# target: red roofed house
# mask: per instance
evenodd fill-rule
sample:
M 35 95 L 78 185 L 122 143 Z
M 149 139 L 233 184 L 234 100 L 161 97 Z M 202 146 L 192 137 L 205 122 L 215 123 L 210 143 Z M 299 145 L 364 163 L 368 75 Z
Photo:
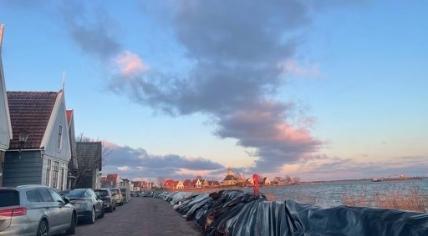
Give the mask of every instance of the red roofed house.
M 9 112 L 8 105 L 5 83 L 2 64 L 1 53 L 2 43 L 3 29 L 3 25 L 0 25 L 0 187 L 2 186 L 3 172 L 3 165 L 5 152 L 9 147 L 10 140 L 12 137 L 12 131 Z
M 177 183 L 178 182 L 171 179 L 168 179 L 164 181 L 163 186 L 164 188 L 169 189 L 175 189 Z
M 119 188 L 120 186 L 121 179 L 119 175 L 117 174 L 108 174 L 105 179 L 105 182 L 102 182 L 102 187 L 107 188 Z
M 186 179 L 183 183 L 185 189 L 194 188 L 194 186 L 192 182 L 192 180 L 188 179 Z
M 10 146 L 5 155 L 3 185 L 12 187 L 27 184 L 43 184 L 63 191 L 67 186 L 68 166 L 71 156 L 69 132 L 65 105 L 64 93 L 61 89 L 59 92 L 7 92 L 8 101 L 12 130 L 14 134 L 13 138 L 10 143 Z

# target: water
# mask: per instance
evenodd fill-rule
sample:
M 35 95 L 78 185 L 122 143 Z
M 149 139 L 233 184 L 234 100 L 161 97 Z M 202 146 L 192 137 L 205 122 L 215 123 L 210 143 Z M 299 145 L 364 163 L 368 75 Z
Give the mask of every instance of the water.
M 417 191 L 418 195 L 424 195 L 428 200 L 428 178 L 423 179 L 405 180 L 396 181 L 374 182 L 369 180 L 324 182 L 320 183 L 304 183 L 297 185 L 261 188 L 261 192 L 268 196 L 268 198 L 273 198 L 276 200 L 284 200 L 291 199 L 303 203 L 307 203 L 314 204 L 321 207 L 331 207 L 343 205 L 344 197 L 348 196 L 357 197 L 363 195 L 369 198 L 373 197 L 377 194 L 385 194 L 395 192 L 400 192 L 404 193 L 412 191 Z

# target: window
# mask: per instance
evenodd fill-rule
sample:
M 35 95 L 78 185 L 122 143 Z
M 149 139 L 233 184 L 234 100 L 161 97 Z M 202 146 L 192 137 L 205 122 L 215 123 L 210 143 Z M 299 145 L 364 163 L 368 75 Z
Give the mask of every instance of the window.
M 58 146 L 58 151 L 61 151 L 62 147 L 62 143 L 63 129 L 62 125 L 59 125 L 58 135 L 57 146 L 58 144 L 57 148 Z
M 51 170 L 51 160 L 47 160 L 47 168 L 46 175 L 45 184 L 48 186 L 50 186 Z
M 59 180 L 58 189 L 61 190 L 63 190 L 63 186 L 64 174 L 64 168 L 62 168 L 60 169 Z
M 18 191 L 14 190 L 0 190 L 0 207 L 5 207 L 18 205 L 20 204 L 19 195 Z
M 26 192 L 27 200 L 30 202 L 42 202 L 42 197 L 40 193 L 37 189 L 33 189 L 35 190 L 31 190 Z
M 54 199 L 55 202 L 64 202 L 64 200 L 58 193 L 51 189 L 52 190 L 49 190 L 51 194 L 53 199 Z
M 44 188 L 40 188 L 42 189 L 39 189 L 40 194 L 42 198 L 43 202 L 52 202 L 54 201 L 48 189 Z
M 53 163 L 52 174 L 52 187 L 54 188 L 58 188 L 58 179 L 59 167 L 59 163 L 58 161 L 54 161 Z

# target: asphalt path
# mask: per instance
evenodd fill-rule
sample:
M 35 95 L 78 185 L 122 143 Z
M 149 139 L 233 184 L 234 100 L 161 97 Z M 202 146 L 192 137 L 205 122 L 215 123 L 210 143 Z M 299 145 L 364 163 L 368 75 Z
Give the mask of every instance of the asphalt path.
M 202 235 L 193 223 L 187 221 L 176 212 L 173 209 L 168 203 L 162 200 L 150 198 L 133 198 L 130 202 L 121 207 L 117 207 L 113 213 L 106 213 L 103 219 L 98 219 L 95 224 L 80 224 L 77 226 L 76 233 L 77 236 L 88 236 L 95 235 L 100 236 L 119 235 L 134 236 L 132 235 L 147 236 L 176 236 L 180 235 L 191 236 L 198 236 Z

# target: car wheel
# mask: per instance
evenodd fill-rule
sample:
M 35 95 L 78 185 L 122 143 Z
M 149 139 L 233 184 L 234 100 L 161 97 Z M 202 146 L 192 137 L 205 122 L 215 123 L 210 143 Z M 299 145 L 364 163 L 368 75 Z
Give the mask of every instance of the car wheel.
M 39 224 L 37 231 L 37 236 L 48 236 L 49 232 L 49 229 L 48 224 L 46 220 L 42 220 Z
M 73 235 L 75 234 L 76 226 L 76 217 L 75 213 L 73 213 L 71 221 L 70 226 L 66 233 L 68 235 Z
M 96 220 L 96 213 L 94 208 L 93 208 L 90 216 L 89 217 L 89 222 L 90 224 L 94 224 Z

